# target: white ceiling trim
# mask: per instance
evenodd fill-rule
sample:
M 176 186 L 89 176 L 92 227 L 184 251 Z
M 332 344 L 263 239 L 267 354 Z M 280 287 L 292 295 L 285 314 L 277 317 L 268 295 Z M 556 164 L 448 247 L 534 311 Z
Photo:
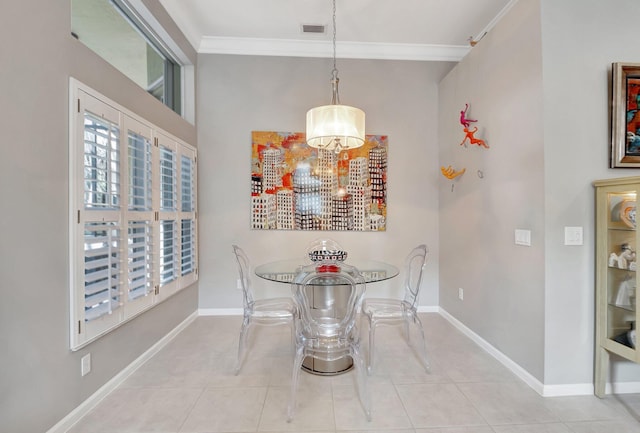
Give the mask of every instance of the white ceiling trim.
M 213 37 L 206 36 L 201 39 L 198 49 L 198 53 L 213 54 L 227 54 L 273 56 L 279 56 L 331 58 L 333 54 L 332 42 L 320 41 L 248 38 Z M 459 62 L 469 51 L 471 46 L 455 46 L 387 43 L 338 42 L 336 46 L 336 57 L 341 58 L 364 59 L 429 61 L 446 61 Z
M 510 0 L 503 8 L 487 25 L 473 40 L 477 41 L 481 40 L 488 32 L 492 30 L 495 25 L 499 22 L 501 18 L 507 14 L 507 12 L 520 0 Z

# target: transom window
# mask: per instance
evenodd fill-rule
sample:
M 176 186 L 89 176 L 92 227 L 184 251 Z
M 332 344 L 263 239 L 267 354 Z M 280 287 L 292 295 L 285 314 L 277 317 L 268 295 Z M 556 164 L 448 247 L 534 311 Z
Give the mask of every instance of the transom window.
M 173 54 L 129 4 L 127 0 L 72 0 L 72 35 L 156 98 L 179 114 L 182 114 L 181 99 L 181 81 L 182 67 Z

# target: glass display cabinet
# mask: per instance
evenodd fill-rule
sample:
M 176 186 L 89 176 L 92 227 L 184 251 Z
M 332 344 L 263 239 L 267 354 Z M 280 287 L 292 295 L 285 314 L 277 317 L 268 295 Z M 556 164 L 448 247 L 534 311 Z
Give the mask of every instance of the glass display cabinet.
M 634 362 L 640 362 L 640 353 L 636 346 L 636 324 L 638 317 L 638 305 L 636 294 L 638 279 L 636 268 L 636 248 L 639 244 L 636 226 L 636 209 L 637 197 L 640 190 L 640 176 L 595 181 L 593 184 L 596 190 L 596 319 L 595 394 L 599 397 L 604 397 L 609 370 L 609 358 L 612 353 Z

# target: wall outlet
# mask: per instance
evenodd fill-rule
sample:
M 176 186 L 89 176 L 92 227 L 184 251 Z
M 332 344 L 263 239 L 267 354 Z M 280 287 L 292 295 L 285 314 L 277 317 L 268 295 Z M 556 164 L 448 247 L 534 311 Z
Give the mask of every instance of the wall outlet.
M 458 296 L 460 300 L 463 300 L 464 298 L 464 289 L 462 288 L 458 288 Z
M 81 358 L 81 375 L 84 376 L 88 374 L 91 370 L 91 357 L 90 353 Z
M 242 290 L 242 280 L 238 278 L 237 280 L 236 287 L 237 290 Z

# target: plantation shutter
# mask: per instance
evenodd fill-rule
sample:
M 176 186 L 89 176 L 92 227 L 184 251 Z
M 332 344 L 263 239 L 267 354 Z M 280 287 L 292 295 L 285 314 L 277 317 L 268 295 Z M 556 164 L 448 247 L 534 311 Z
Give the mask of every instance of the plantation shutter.
M 122 189 L 120 112 L 81 91 L 76 94 L 76 109 L 73 113 L 76 137 L 72 155 L 71 173 L 77 181 L 70 183 L 73 213 L 71 240 L 72 262 L 71 284 L 74 289 L 71 298 L 73 319 L 71 329 L 72 345 L 79 345 L 96 335 L 100 335 L 118 323 L 122 317 L 123 266 L 124 262 L 121 210 Z
M 196 215 L 195 192 L 196 166 L 195 155 L 194 151 L 183 146 L 180 146 L 181 153 L 180 158 L 180 184 L 181 222 L 181 276 L 185 277 L 196 272 L 197 255 L 196 244 Z M 191 276 L 195 279 L 195 274 Z
M 182 235 L 180 247 L 180 270 L 182 278 L 182 284 L 186 285 L 190 284 L 198 279 L 198 272 L 197 265 L 198 261 L 197 236 L 197 230 L 196 181 L 197 177 L 196 172 L 196 154 L 195 149 L 185 146 L 179 146 L 180 154 L 180 223 L 182 227 Z
M 122 257 L 121 259 L 120 230 L 117 222 L 86 222 L 84 231 L 85 235 L 84 246 L 84 318 L 85 322 L 93 321 L 105 315 L 110 315 L 121 306 L 120 295 Z
M 154 300 L 152 295 L 153 289 L 153 222 L 154 216 L 153 212 L 152 177 L 152 129 L 138 120 L 125 116 L 124 123 L 127 132 L 128 152 L 126 161 L 128 202 L 126 216 L 127 228 L 127 301 L 124 316 L 129 317 L 150 306 Z
M 179 275 L 179 269 L 180 235 L 178 223 L 178 165 L 177 146 L 175 142 L 166 136 L 158 135 L 160 187 L 160 200 L 159 223 L 160 228 L 159 275 L 160 292 L 174 293 L 179 287 L 176 281 Z
M 147 122 L 72 78 L 70 82 L 69 192 L 70 272 L 70 345 L 72 350 L 77 350 L 197 280 L 196 160 L 194 148 L 169 137 Z

